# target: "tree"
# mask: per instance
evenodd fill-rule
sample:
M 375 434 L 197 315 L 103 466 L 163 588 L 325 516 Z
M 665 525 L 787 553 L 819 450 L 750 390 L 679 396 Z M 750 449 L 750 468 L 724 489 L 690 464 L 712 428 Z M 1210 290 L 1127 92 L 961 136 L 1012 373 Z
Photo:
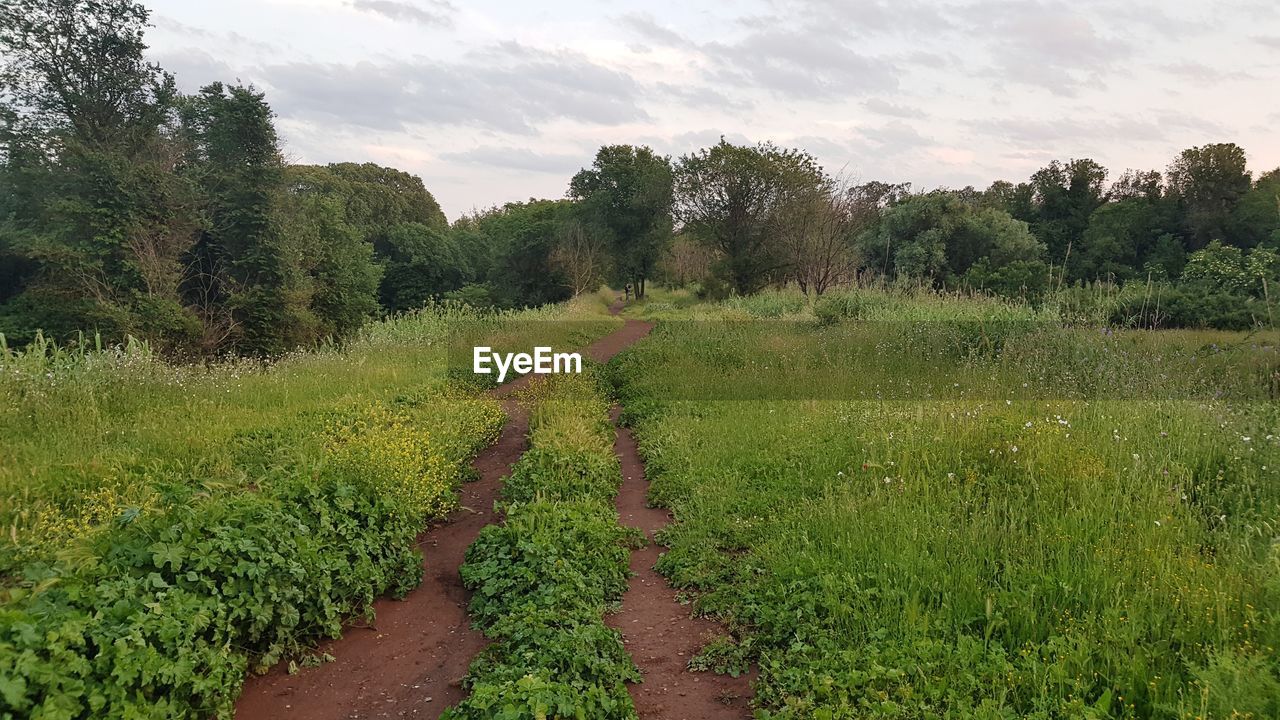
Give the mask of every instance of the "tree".
M 284 189 L 283 165 L 270 110 L 262 93 L 250 88 L 213 83 L 185 102 L 181 115 L 190 149 L 184 171 L 198 184 L 207 200 L 207 221 L 193 251 L 193 263 L 202 270 L 187 288 L 188 295 L 202 310 L 212 334 L 206 338 L 206 346 L 228 342 L 243 352 L 268 355 L 290 349 L 301 339 L 297 333 L 304 304 L 291 290 L 297 279 L 285 254 L 274 204 Z
M 156 65 L 144 62 L 144 33 L 150 13 L 143 5 L 127 0 L 3 0 L 0 4 L 0 84 L 11 108 L 20 108 L 17 127 L 9 130 L 41 134 L 45 149 L 54 153 L 66 141 L 97 147 L 144 144 L 168 114 L 176 94 L 173 79 Z
M 347 198 L 347 215 L 351 222 L 363 232 L 370 241 L 375 242 L 393 227 L 405 223 L 415 223 L 443 229 L 449 225 L 434 196 L 426 189 L 421 178 L 406 172 L 370 163 L 338 163 L 327 166 L 327 170 L 336 178 L 346 181 L 349 194 Z
M 580 221 L 570 220 L 559 229 L 554 247 L 550 259 L 551 263 L 563 273 L 574 296 L 597 289 L 605 276 L 609 265 L 606 249 L 600 239 L 588 231 Z M 637 293 L 642 293 L 645 277 L 641 277 L 636 285 Z
M 176 94 L 172 78 L 143 59 L 147 10 L 139 4 L 119 0 L 5 0 L 0 7 L 0 183 L 7 192 L 0 227 L 0 275 L 10 278 L 6 328 L 24 338 L 40 326 L 60 337 L 78 330 L 100 330 L 110 341 L 131 333 L 175 343 L 195 332 L 195 318 L 181 306 L 177 292 L 184 269 L 182 258 L 190 244 L 194 218 L 190 187 L 173 172 L 180 154 L 172 138 L 171 118 Z
M 1241 199 L 1234 210 L 1231 223 L 1237 244 L 1243 247 L 1251 247 L 1265 245 L 1280 248 L 1280 169 L 1275 169 L 1260 176 L 1249 191 Z
M 423 307 L 429 300 L 459 289 L 472 280 L 473 274 L 458 246 L 455 237 L 445 228 L 417 223 L 404 223 L 392 228 L 380 244 L 385 274 L 379 293 L 382 305 L 389 313 Z
M 1153 203 L 1163 198 L 1163 179 L 1161 173 L 1155 170 L 1145 171 L 1126 170 L 1111 186 L 1107 192 L 1107 199 L 1111 201 L 1120 201 L 1132 199 L 1143 199 Z
M 816 187 L 801 187 L 801 192 L 789 199 L 780 213 L 778 233 L 787 257 L 789 277 L 795 280 L 801 291 L 821 295 L 832 286 L 852 279 L 858 270 L 860 256 L 856 243 L 857 237 L 878 221 L 881 202 L 895 191 L 894 187 L 880 183 L 852 186 L 837 177 Z
M 1246 255 L 1240 248 L 1224 244 L 1219 240 L 1214 240 L 1204 247 L 1190 255 L 1182 275 L 1182 280 L 1187 283 L 1196 284 L 1216 290 L 1223 290 L 1235 293 L 1248 292 L 1253 282 L 1246 268 Z
M 632 284 L 639 299 L 644 297 L 646 280 L 652 275 L 662 252 L 670 243 L 672 231 L 673 178 L 669 159 L 655 154 L 648 146 L 612 145 L 599 148 L 591 169 L 580 170 L 571 180 L 569 195 L 582 203 L 582 212 L 590 224 L 603 230 L 611 247 L 614 268 L 621 280 Z
M 1031 179 L 1032 203 L 1029 222 L 1032 233 L 1046 246 L 1049 259 L 1059 265 L 1067 261 L 1073 249 L 1078 247 L 1091 215 L 1104 201 L 1104 186 L 1107 170 L 1091 159 L 1077 159 L 1064 164 L 1054 161 L 1034 174 Z
M 1071 278 L 1083 280 L 1107 278 L 1120 280 L 1151 275 L 1166 277 L 1171 268 L 1165 266 L 1171 259 L 1168 248 L 1160 246 L 1161 239 L 1177 231 L 1174 205 L 1163 195 L 1160 173 L 1127 171 L 1109 190 L 1106 202 L 1091 215 L 1077 252 L 1071 258 L 1066 271 Z
M 683 233 L 677 233 L 659 265 L 661 280 L 669 286 L 677 288 L 682 288 L 693 282 L 705 281 L 711 275 L 713 267 L 717 259 L 715 250 Z
M 286 189 L 280 205 L 279 223 L 284 235 L 282 243 L 286 255 L 296 267 L 301 279 L 300 293 L 308 299 L 308 319 L 313 325 L 297 333 L 313 337 L 341 337 L 353 331 L 379 312 L 378 289 L 383 270 L 374 260 L 372 247 L 346 218 L 346 206 L 341 200 L 317 189 L 302 178 L 314 173 L 316 169 L 305 167 L 289 167 L 285 171 Z
M 822 185 L 823 172 L 813 157 L 799 150 L 783 150 L 767 142 L 753 147 L 732 145 L 723 139 L 714 146 L 681 158 L 675 169 L 675 213 L 688 232 L 722 253 L 728 278 L 738 294 L 750 294 L 761 288 L 787 267 L 787 259 L 774 234 L 778 213 L 804 189 Z
M 1041 261 L 1045 247 L 1030 232 L 1026 224 L 995 208 L 972 206 L 944 190 L 910 197 L 885 211 L 874 233 L 864 233 L 858 240 L 871 267 L 884 266 L 889 274 L 906 277 L 930 279 L 936 283 L 956 284 L 974 266 L 982 262 L 989 269 L 1017 262 L 1030 263 L 1024 267 L 1047 272 Z
M 551 258 L 557 239 L 566 223 L 572 221 L 574 208 L 571 201 L 531 200 L 523 203 L 512 203 L 479 214 L 470 221 L 480 242 L 489 248 L 492 255 L 490 267 L 484 277 L 491 290 L 489 295 L 497 305 L 504 307 L 528 307 L 563 301 L 571 297 L 570 284 L 562 271 L 552 263 Z
M 376 295 L 384 311 L 395 312 L 420 307 L 430 299 L 457 290 L 472 279 L 474 270 L 458 243 L 435 199 L 417 176 L 391 168 L 370 164 L 339 163 L 325 166 L 296 166 L 289 168 L 287 180 L 291 193 L 323 196 L 340 206 L 343 220 L 372 251 L 374 260 L 381 268 L 381 281 Z
M 1233 244 L 1232 217 L 1238 203 L 1251 187 L 1250 173 L 1246 170 L 1246 157 L 1243 149 L 1232 143 L 1220 143 L 1191 148 L 1183 151 L 1171 164 L 1167 173 L 1169 191 L 1180 207 L 1183 218 L 1183 228 L 1189 251 L 1203 248 L 1216 239 Z

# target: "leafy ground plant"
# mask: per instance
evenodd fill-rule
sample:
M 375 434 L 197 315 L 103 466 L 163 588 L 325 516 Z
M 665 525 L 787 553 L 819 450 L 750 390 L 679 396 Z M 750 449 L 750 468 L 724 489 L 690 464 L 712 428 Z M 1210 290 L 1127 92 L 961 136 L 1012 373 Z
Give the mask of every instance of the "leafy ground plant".
M 601 386 L 592 376 L 555 378 L 535 385 L 524 399 L 531 409 L 531 450 L 518 462 L 506 484 L 506 518 L 504 524 L 487 527 L 468 551 L 461 575 L 473 594 L 470 610 L 474 623 L 494 641 L 473 663 L 465 683 L 471 695 L 446 713 L 445 718 L 571 718 L 632 719 L 636 714 L 624 683 L 640 681 L 639 674 L 623 647 L 619 633 L 603 624 L 602 617 L 627 589 L 629 548 L 641 541 L 637 532 L 620 527 L 611 501 L 621 481 Z

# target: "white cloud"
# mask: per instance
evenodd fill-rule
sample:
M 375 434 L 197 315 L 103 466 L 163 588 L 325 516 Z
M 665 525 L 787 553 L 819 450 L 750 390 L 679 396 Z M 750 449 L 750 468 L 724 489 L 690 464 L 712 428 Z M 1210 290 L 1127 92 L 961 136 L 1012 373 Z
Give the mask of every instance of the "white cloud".
M 1245 147 L 1256 172 L 1280 165 L 1280 108 L 1271 81 L 1280 62 L 1280 13 L 1258 0 L 1223 0 L 1211 7 L 1191 0 L 946 0 L 747 0 L 743 3 L 620 0 L 607 4 L 500 0 L 483 4 L 441 0 L 144 0 L 154 11 L 153 54 L 188 91 L 214 80 L 252 82 L 268 93 L 290 155 L 301 161 L 368 160 L 396 165 L 423 176 L 449 214 L 531 196 L 561 197 L 572 172 L 588 163 L 600 143 L 643 143 L 677 157 L 725 137 L 732 142 L 772 141 L 809 150 L 827 167 L 870 179 L 913 182 L 916 187 L 982 185 L 998 178 L 1019 181 L 1053 158 L 1092 157 L 1111 168 L 1162 167 L 1185 146 L 1231 140 Z

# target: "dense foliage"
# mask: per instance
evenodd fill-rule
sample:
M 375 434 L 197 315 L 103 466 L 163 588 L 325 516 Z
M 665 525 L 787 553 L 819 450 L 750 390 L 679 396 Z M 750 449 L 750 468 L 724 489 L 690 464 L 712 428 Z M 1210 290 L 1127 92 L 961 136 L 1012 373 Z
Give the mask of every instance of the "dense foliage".
M 602 616 L 627 588 L 629 547 L 639 540 L 637 532 L 619 527 L 612 502 L 621 480 L 602 388 L 592 377 L 565 377 L 535 385 L 525 399 L 530 406 L 530 449 L 517 463 L 505 485 L 506 515 L 504 524 L 487 526 L 469 549 L 461 572 L 465 584 L 473 593 L 469 611 L 475 623 L 494 642 L 474 660 L 465 682 L 472 694 L 443 717 L 456 719 L 589 718 L 632 720 L 637 716 L 624 683 L 640 681 L 640 676 L 623 647 L 619 633 L 603 624 Z
M 404 397 L 394 405 L 374 405 L 331 413 L 318 427 L 308 419 L 239 436 L 225 450 L 243 472 L 254 472 L 255 486 L 211 495 L 189 486 L 157 487 L 152 508 L 118 507 L 106 526 L 87 536 L 81 551 L 94 560 L 77 564 L 29 562 L 11 585 L 0 623 L 0 714 L 19 718 L 228 717 L 249 666 L 266 668 L 318 638 L 339 636 L 344 620 L 369 608 L 376 596 L 404 594 L 421 580 L 421 559 L 415 540 L 426 520 L 448 512 L 467 457 L 494 438 L 503 418 L 493 402 L 431 393 Z M 75 538 L 61 534 L 51 540 L 65 545 Z M 436 436 L 423 433 L 423 424 L 440 429 Z
M 650 148 L 616 145 L 601 147 L 591 168 L 580 171 L 570 182 L 569 195 L 581 202 L 580 213 L 610 242 L 614 265 L 613 276 L 624 284 L 632 284 L 638 298 L 644 297 L 646 281 L 654 275 L 658 261 L 670 242 L 672 235 L 673 178 L 669 161 L 653 152 Z
M 170 354 L 204 356 L 231 353 L 271 356 L 327 338 L 343 338 L 377 315 L 410 310 L 447 296 L 480 306 L 528 307 L 566 299 L 575 291 L 594 291 L 602 274 L 593 274 L 594 285 L 572 288 L 553 256 L 573 218 L 568 202 L 515 203 L 463 218 L 450 227 L 432 195 L 414 175 L 370 164 L 289 166 L 281 155 L 271 110 L 264 95 L 251 87 L 213 83 L 190 97 L 176 91 L 173 77 L 144 59 L 148 9 L 132 0 L 6 0 L 0 7 L 0 333 L 15 347 L 34 341 L 37 331 L 66 343 L 96 334 L 110 344 L 135 336 Z M 649 242 L 661 243 L 660 218 Z

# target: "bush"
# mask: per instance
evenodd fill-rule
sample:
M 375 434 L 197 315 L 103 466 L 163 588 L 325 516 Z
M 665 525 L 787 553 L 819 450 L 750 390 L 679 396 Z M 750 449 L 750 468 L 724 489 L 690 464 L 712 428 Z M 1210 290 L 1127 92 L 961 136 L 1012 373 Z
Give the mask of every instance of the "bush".
M 721 278 L 712 274 L 702 281 L 695 293 L 698 299 L 708 302 L 718 302 L 729 298 L 732 293 L 732 287 Z
M 1043 297 L 1048 290 L 1049 270 L 1042 260 L 1015 260 L 1004 265 L 992 266 L 985 258 L 972 265 L 963 277 L 966 285 L 987 291 L 1001 297 L 1014 298 L 1030 301 L 1037 301 Z
M 1157 328 L 1209 328 L 1221 330 L 1246 330 L 1269 322 L 1269 318 L 1275 314 L 1275 307 L 1269 313 L 1265 302 L 1248 296 L 1201 285 L 1184 284 L 1179 286 L 1158 285 L 1144 295 L 1125 295 L 1110 312 L 1109 323 L 1124 327 Z

